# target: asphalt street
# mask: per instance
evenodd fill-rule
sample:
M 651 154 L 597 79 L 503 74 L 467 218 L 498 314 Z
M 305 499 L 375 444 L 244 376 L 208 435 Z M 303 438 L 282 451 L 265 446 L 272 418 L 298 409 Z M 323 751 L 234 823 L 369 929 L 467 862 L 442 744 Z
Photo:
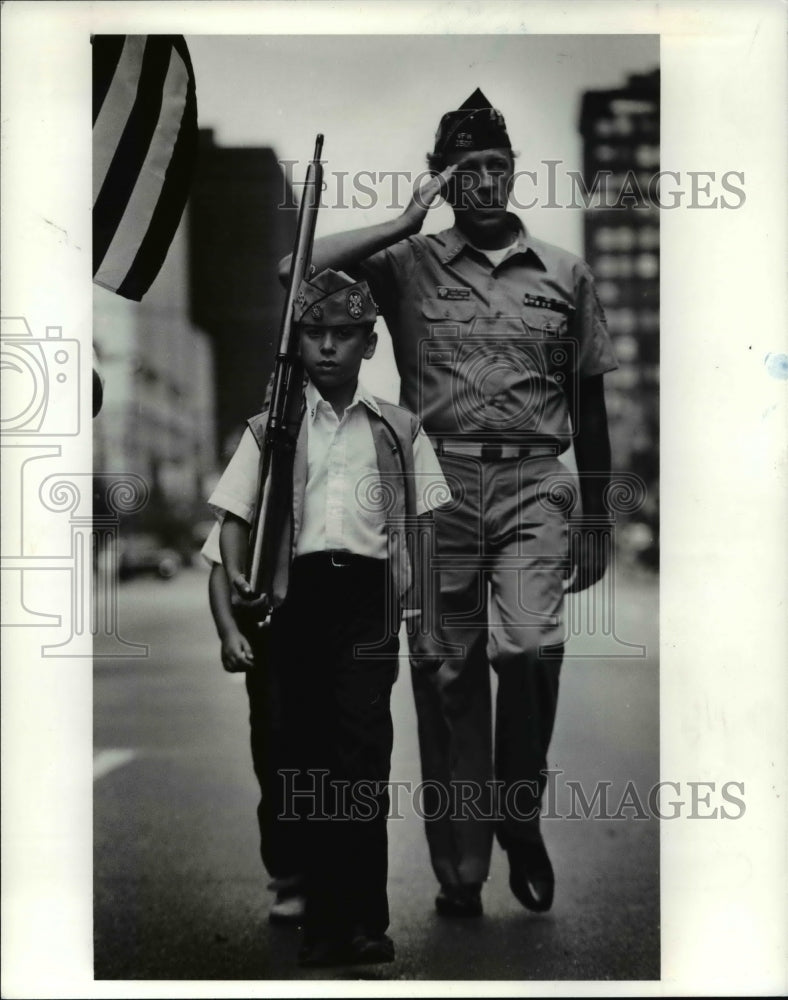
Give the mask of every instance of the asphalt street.
M 94 977 L 99 980 L 279 980 L 308 979 L 433 980 L 651 980 L 659 978 L 659 823 L 642 808 L 659 776 L 658 587 L 650 577 L 617 575 L 612 582 L 613 604 L 601 586 L 573 601 L 573 631 L 562 673 L 558 720 L 548 763 L 555 774 L 543 827 L 557 876 L 555 903 L 549 914 L 530 914 L 510 895 L 506 858 L 496 846 L 481 919 L 460 921 L 437 917 L 433 903 L 436 890 L 420 819 L 409 796 L 399 798 L 399 818 L 389 820 L 391 933 L 398 953 L 393 965 L 305 972 L 297 967 L 298 930 L 270 926 L 266 916 L 272 897 L 259 859 L 255 813 L 257 793 L 248 746 L 246 693 L 240 677 L 223 673 L 207 601 L 207 572 L 194 567 L 170 581 L 135 579 L 120 586 L 118 629 L 127 641 L 148 644 L 147 657 L 96 660 L 94 684 Z M 418 784 L 420 775 L 409 667 L 403 658 L 392 701 L 396 737 L 391 780 Z

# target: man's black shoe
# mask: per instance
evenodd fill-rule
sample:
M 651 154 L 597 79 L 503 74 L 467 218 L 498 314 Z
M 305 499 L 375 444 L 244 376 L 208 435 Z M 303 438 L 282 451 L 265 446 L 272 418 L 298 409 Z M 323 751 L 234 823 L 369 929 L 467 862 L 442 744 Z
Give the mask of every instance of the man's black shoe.
M 507 849 L 510 869 L 509 883 L 511 890 L 520 903 L 528 909 L 537 912 L 549 911 L 553 901 L 554 891 L 554 872 L 544 844 L 541 839 L 537 843 L 511 846 Z
M 386 934 L 373 938 L 359 933 L 350 941 L 341 942 L 322 940 L 303 946 L 298 955 L 299 967 L 314 968 L 388 963 L 394 961 L 395 953 L 393 942 Z
M 460 918 L 476 918 L 482 916 L 483 912 L 481 897 L 481 887 L 473 884 L 468 886 L 443 886 L 435 899 L 435 907 L 438 914 L 445 917 Z

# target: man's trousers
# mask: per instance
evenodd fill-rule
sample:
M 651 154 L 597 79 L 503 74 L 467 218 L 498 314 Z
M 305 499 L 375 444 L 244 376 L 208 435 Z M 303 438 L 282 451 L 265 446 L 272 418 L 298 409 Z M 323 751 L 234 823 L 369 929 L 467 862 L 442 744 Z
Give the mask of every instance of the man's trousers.
M 463 653 L 446 661 L 437 675 L 411 669 L 417 715 L 423 780 L 425 784 L 425 823 L 433 870 L 443 886 L 478 885 L 488 877 L 494 833 L 504 848 L 539 837 L 538 818 L 557 703 L 563 636 L 561 619 L 566 568 L 566 514 L 541 494 L 547 477 L 566 474 L 566 467 L 553 457 L 491 461 L 443 454 L 440 460 L 455 502 L 435 512 L 436 548 L 439 565 L 443 639 L 460 647 Z M 490 664 L 496 672 L 498 681 L 495 735 L 493 742 Z

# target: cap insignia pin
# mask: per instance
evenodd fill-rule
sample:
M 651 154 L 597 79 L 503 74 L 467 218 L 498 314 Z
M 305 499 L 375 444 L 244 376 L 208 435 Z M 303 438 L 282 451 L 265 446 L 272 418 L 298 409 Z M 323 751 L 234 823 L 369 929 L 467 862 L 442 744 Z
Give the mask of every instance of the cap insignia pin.
M 348 314 L 354 319 L 360 318 L 364 310 L 364 302 L 363 297 L 358 290 L 351 290 L 348 294 L 346 304 Z

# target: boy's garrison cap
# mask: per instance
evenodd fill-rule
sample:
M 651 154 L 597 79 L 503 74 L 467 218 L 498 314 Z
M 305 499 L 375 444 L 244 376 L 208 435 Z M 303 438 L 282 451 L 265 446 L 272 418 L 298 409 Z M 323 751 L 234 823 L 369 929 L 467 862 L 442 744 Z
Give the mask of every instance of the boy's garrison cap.
M 293 304 L 293 318 L 296 323 L 309 323 L 322 326 L 336 326 L 374 324 L 377 317 L 377 310 L 368 285 L 363 281 L 357 282 L 343 272 L 326 269 L 312 278 L 301 282 Z
M 448 112 L 441 118 L 435 138 L 434 154 L 443 155 L 455 152 L 499 148 L 511 149 L 511 144 L 502 113 L 494 108 L 478 87 L 457 110 Z

